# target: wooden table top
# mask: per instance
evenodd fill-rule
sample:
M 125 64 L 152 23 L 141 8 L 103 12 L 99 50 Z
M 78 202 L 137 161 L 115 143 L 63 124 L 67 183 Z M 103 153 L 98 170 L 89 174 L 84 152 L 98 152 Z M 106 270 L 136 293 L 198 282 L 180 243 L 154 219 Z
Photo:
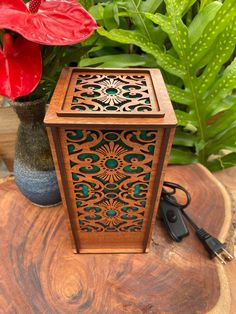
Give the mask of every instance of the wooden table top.
M 172 242 L 161 223 L 157 222 L 153 235 L 150 253 L 146 254 L 73 254 L 71 245 L 65 222 L 62 206 L 51 208 L 39 208 L 33 205 L 21 195 L 13 180 L 0 184 L 0 257 L 0 313 L 17 313 L 21 314 L 42 313 L 50 314 L 59 313 L 63 314 L 86 313 L 116 314 L 123 313 L 179 313 L 183 314 L 206 313 L 233 313 L 233 309 L 236 303 L 230 285 L 234 284 L 233 271 L 234 261 L 223 267 L 214 260 L 210 260 L 202 246 L 189 226 L 190 235 L 179 243 Z M 222 240 L 226 239 L 232 220 L 230 198 L 223 186 L 206 169 L 199 165 L 169 167 L 167 172 L 166 179 L 181 184 L 189 190 L 192 196 L 192 202 L 188 212 L 201 226 Z M 226 172 L 225 178 L 221 173 L 215 175 L 229 187 L 231 172 Z

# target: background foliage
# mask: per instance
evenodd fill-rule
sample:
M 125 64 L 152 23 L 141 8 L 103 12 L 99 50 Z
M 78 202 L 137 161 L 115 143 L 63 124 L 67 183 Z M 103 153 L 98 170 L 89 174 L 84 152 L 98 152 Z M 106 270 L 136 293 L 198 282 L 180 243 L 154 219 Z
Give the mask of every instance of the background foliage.
M 235 93 L 236 81 L 236 63 L 235 54 L 236 32 L 236 9 L 235 0 L 216 1 L 206 0 L 163 0 L 99 1 L 80 1 L 94 17 L 100 26 L 96 33 L 82 43 L 85 53 L 79 62 L 79 66 L 118 67 L 157 67 L 161 69 L 178 119 L 178 126 L 170 159 L 171 163 L 183 163 L 200 162 L 213 171 L 232 166 L 236 163 L 236 97 Z

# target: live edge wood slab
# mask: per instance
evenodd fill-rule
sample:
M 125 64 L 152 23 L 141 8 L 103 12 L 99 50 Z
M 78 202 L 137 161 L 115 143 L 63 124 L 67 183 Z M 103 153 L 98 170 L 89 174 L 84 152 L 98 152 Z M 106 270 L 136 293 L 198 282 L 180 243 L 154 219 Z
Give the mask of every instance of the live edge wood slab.
M 73 254 L 63 211 L 61 206 L 50 208 L 39 208 L 33 205 L 21 195 L 13 181 L 9 181 L 0 185 L 0 313 L 34 314 L 39 313 L 51 314 L 94 313 L 109 314 L 130 313 L 134 314 L 145 313 L 179 313 L 183 314 L 208 313 L 230 313 L 230 293 L 224 268 L 216 262 L 208 259 L 207 254 L 189 227 L 191 235 L 179 243 L 172 242 L 158 221 L 155 227 L 150 252 L 146 254 Z M 181 184 L 189 190 L 192 196 L 192 202 L 188 212 L 207 230 L 222 240 L 226 237 L 231 221 L 231 206 L 229 197 L 222 185 L 204 168 L 199 165 L 169 167 L 165 178 Z

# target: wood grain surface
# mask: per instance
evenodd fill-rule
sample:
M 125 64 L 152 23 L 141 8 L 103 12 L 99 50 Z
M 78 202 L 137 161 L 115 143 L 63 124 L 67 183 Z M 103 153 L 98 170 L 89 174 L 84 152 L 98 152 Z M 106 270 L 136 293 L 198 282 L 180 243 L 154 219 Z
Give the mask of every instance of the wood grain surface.
M 229 291 L 223 268 L 214 261 L 208 259 L 207 254 L 190 229 L 191 235 L 179 243 L 172 242 L 163 229 L 160 222 L 156 223 L 149 254 L 73 254 L 69 236 L 67 230 L 62 206 L 51 208 L 39 208 L 33 205 L 20 194 L 14 182 L 10 181 L 0 185 L 0 235 L 0 313 L 15 313 L 19 314 L 44 313 L 50 314 L 59 313 L 67 314 L 78 313 L 99 313 L 104 314 L 135 313 L 178 313 L 185 314 L 206 313 L 210 311 L 214 313 L 228 313 L 230 298 Z M 229 199 L 223 188 L 209 172 L 199 165 L 169 167 L 165 178 L 179 183 L 186 187 L 192 195 L 192 203 L 189 212 L 203 227 L 216 236 L 226 234 L 230 219 L 230 207 Z
M 228 234 L 227 239 L 228 249 L 231 253 L 236 252 L 236 167 L 232 167 L 213 174 L 219 181 L 223 183 L 230 197 L 232 206 L 232 222 Z M 230 308 L 229 312 L 233 314 L 236 308 L 236 258 L 230 263 L 229 263 L 225 269 L 225 271 L 230 290 L 229 292 L 231 301 L 230 304 Z
M 6 107 L 8 108 L 0 108 L 0 155 L 6 164 L 9 170 L 12 171 L 13 169 L 13 162 L 15 151 L 15 144 L 17 131 L 19 123 L 19 121 L 16 115 L 16 114 L 11 107 Z

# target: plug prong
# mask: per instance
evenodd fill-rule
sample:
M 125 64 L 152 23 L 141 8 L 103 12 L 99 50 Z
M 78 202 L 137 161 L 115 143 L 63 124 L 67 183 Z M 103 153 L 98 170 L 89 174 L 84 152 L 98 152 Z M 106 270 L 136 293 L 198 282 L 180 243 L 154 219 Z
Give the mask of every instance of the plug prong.
M 227 259 L 232 260 L 235 258 L 224 248 L 222 248 L 222 249 L 225 254 Z
M 215 251 L 214 255 L 215 254 L 218 259 L 219 259 L 222 264 L 226 264 L 225 260 L 217 253 Z

